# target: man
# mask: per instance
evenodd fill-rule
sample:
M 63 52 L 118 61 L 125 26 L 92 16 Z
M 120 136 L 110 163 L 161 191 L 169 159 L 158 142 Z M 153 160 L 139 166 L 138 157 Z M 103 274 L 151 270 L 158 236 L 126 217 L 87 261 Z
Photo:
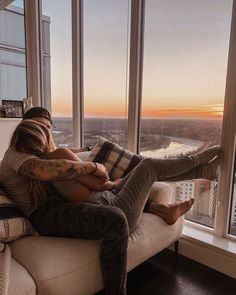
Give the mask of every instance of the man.
M 20 153 L 9 147 L 4 156 L 0 172 L 0 179 L 4 186 L 8 194 L 24 213 L 41 235 L 56 236 L 97 240 L 101 240 L 101 262 L 104 288 L 107 294 L 112 295 L 126 295 L 126 276 L 128 233 L 128 228 L 126 216 L 121 209 L 117 208 L 79 202 L 69 202 L 62 198 L 58 193 L 45 183 L 45 174 L 52 181 L 58 179 L 69 179 L 72 177 L 92 173 L 105 179 L 107 176 L 107 171 L 103 164 L 90 162 L 77 162 L 66 160 L 48 160 L 42 159 L 32 154 L 24 153 Z M 53 125 L 50 113 L 45 108 L 39 107 L 33 107 L 24 114 L 23 119 L 31 119 L 41 123 L 50 130 Z M 87 148 L 75 148 L 71 150 L 75 152 L 87 150 Z M 39 189 L 44 198 L 40 199 L 36 193 Z

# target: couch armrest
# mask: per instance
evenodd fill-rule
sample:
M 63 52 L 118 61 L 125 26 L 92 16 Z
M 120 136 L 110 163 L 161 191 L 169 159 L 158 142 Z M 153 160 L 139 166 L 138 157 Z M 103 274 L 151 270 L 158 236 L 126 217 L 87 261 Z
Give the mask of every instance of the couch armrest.
M 149 195 L 149 199 L 154 200 L 155 200 L 155 202 L 162 204 L 168 204 L 173 202 L 174 198 L 173 188 L 168 184 L 163 182 L 155 182 L 152 187 Z

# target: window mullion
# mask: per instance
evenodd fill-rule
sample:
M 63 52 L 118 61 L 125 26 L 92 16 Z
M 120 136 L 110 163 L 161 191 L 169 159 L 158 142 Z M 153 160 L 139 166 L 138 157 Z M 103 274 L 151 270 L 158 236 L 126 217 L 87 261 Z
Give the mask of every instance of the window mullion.
M 130 55 L 129 78 L 129 98 L 128 121 L 128 149 L 134 152 L 138 152 L 139 140 L 139 129 L 140 113 L 142 90 L 142 83 L 143 61 L 143 52 L 144 16 L 145 0 L 132 0 L 131 5 L 131 23 L 130 46 Z
M 33 98 L 33 105 L 42 105 L 41 96 L 41 73 L 40 44 L 40 22 L 41 16 L 39 12 L 39 6 L 38 0 L 25 0 L 25 19 L 26 41 L 26 49 L 27 79 L 27 88 L 28 96 Z
M 222 146 L 224 151 L 223 160 L 221 166 L 221 172 L 219 184 L 217 205 L 216 212 L 216 216 L 215 227 L 214 231 L 216 235 L 221 236 L 226 236 L 228 229 L 228 221 L 230 206 L 230 202 L 232 183 L 232 178 L 233 166 L 232 168 L 234 153 L 234 141 L 236 130 L 236 118 L 235 114 L 236 106 L 236 99 L 235 101 L 236 93 L 236 1 L 234 0 L 233 5 L 232 16 L 231 31 L 229 48 L 228 63 L 226 84 L 225 99 L 224 114 L 222 132 Z
M 83 0 L 72 0 L 71 5 L 72 3 L 72 86 L 73 108 L 73 142 L 74 146 L 83 146 L 83 132 L 84 128 L 83 119 L 83 99 L 84 95 L 83 74 Z

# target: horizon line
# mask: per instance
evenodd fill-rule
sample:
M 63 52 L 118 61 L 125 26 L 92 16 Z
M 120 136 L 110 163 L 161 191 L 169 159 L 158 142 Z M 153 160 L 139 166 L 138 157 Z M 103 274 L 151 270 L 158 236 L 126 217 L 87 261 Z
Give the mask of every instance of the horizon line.
M 218 121 L 222 120 L 222 117 L 214 116 L 216 117 L 142 117 L 141 120 L 143 119 L 146 120 L 164 120 L 168 119 L 172 120 L 220 120 Z M 108 117 L 92 116 L 86 116 L 88 117 L 84 117 L 84 119 L 124 119 L 128 120 L 128 117 L 112 117 L 106 116 Z M 52 117 L 56 119 L 57 118 L 71 119 L 74 117 L 72 116 L 61 116 L 55 115 L 57 116 L 52 115 Z

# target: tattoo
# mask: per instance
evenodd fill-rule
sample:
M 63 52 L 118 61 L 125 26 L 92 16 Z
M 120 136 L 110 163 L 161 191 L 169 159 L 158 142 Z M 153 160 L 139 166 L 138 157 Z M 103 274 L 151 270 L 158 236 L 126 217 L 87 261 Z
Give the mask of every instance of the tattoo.
M 45 160 L 33 158 L 28 160 L 21 166 L 19 170 L 19 174 L 23 176 L 28 176 L 32 178 L 41 180 L 50 181 L 56 180 L 71 179 L 76 178 L 79 176 L 89 174 L 93 168 L 89 163 L 85 162 L 76 162 L 62 159 L 52 160 Z

